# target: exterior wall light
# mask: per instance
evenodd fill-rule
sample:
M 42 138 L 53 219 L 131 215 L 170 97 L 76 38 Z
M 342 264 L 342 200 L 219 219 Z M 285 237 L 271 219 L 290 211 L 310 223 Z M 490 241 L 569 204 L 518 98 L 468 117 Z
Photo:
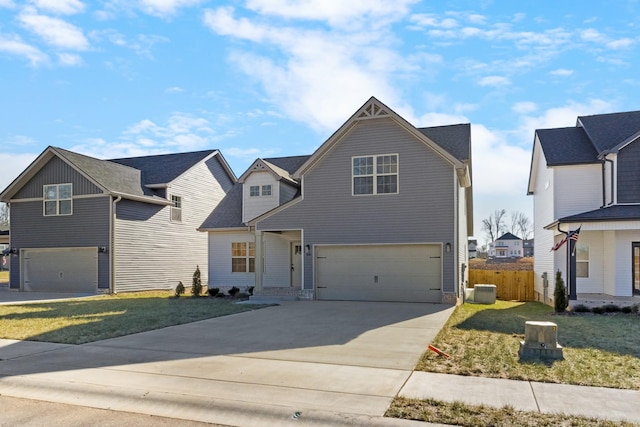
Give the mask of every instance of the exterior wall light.
M 451 253 L 451 243 L 447 242 L 445 245 L 445 252 L 449 253 L 450 251 Z
M 311 253 L 311 248 L 309 244 L 306 244 L 305 247 L 305 255 L 310 255 Z

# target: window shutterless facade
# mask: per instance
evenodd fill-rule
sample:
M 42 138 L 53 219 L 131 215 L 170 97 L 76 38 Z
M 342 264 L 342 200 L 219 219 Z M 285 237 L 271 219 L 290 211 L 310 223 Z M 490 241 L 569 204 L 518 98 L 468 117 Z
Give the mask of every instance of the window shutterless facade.
M 365 195 L 394 194 L 398 193 L 398 154 L 384 154 L 386 155 L 365 156 L 352 158 L 352 195 Z
M 73 209 L 73 199 L 72 201 L 73 192 L 72 183 L 64 184 L 43 185 L 43 216 L 51 216 L 72 215 Z
M 269 196 L 273 195 L 272 194 L 272 187 L 270 184 L 266 185 L 258 186 L 260 185 L 250 186 L 249 191 L 249 193 L 250 197 Z
M 255 272 L 255 242 L 233 242 L 231 250 L 231 266 L 232 272 Z

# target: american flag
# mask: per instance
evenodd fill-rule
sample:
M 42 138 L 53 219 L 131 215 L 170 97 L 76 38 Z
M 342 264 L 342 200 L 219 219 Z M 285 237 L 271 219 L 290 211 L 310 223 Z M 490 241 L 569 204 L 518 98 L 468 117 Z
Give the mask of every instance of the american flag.
M 560 241 L 554 245 L 551 249 L 551 251 L 556 251 L 566 243 L 568 239 L 575 241 L 577 241 L 579 237 L 581 226 L 578 229 L 571 231 Z

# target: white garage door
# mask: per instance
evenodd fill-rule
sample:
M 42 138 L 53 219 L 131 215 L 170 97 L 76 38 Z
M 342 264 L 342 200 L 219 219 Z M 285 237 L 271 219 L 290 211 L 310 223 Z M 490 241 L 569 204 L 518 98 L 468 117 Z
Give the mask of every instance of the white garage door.
M 98 272 L 98 261 L 97 248 L 58 248 L 54 249 L 27 249 L 21 252 L 23 265 L 22 276 L 22 290 L 26 291 L 47 292 L 72 292 L 93 293 L 97 292 Z
M 352 245 L 348 246 L 316 246 L 316 283 L 318 299 L 327 300 L 394 301 L 401 302 L 441 302 L 441 247 L 437 245 Z

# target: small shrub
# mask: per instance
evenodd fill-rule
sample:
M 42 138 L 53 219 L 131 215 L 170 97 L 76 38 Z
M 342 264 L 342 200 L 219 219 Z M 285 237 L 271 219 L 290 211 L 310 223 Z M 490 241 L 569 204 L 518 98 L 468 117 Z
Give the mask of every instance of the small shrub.
M 228 292 L 229 295 L 233 297 L 240 291 L 238 287 L 233 286 Z
M 254 289 L 255 287 L 253 286 L 251 286 L 247 288 L 246 291 L 249 295 L 253 295 Z
M 607 304 L 602 307 L 603 308 L 605 312 L 609 313 L 620 312 L 621 310 L 619 306 L 614 304 Z
M 212 297 L 216 297 L 220 292 L 219 288 L 209 288 L 208 291 L 209 296 Z
M 572 311 L 579 313 L 584 313 L 591 312 L 591 309 L 587 306 L 584 304 L 576 304 L 572 309 Z
M 202 291 L 201 273 L 198 265 L 193 275 L 192 282 L 191 292 L 194 297 L 197 297 L 201 295 Z
M 564 282 L 560 270 L 558 270 L 556 274 L 554 296 L 554 306 L 555 312 L 560 313 L 565 312 L 568 306 L 568 299 Z
M 604 314 L 605 312 L 604 308 L 602 307 L 593 307 L 592 310 L 593 313 L 596 314 Z
M 215 297 L 218 298 L 224 298 L 225 296 L 226 295 L 222 292 L 220 292 L 216 294 Z
M 177 298 L 181 296 L 185 292 L 185 288 L 182 282 L 180 281 L 176 287 L 175 290 L 175 297 Z
M 621 311 L 626 314 L 631 314 L 632 312 L 632 307 L 630 306 L 625 306 L 621 308 Z
M 640 304 L 636 304 L 631 307 L 631 312 L 635 314 L 639 314 L 640 312 Z
M 247 293 L 245 292 L 241 292 L 235 295 L 237 296 L 234 296 L 238 299 L 249 299 L 250 295 Z

